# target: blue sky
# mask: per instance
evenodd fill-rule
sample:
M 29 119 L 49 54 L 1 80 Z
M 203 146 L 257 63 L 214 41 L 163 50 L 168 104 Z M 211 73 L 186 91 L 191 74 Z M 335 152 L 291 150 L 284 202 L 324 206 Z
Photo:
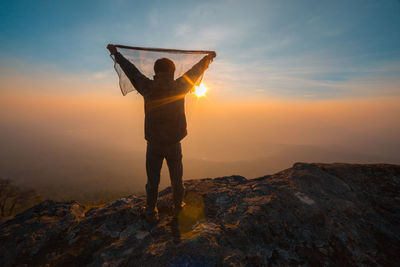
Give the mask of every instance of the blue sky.
M 107 43 L 117 43 L 131 45 L 191 49 L 215 49 L 218 55 L 209 74 L 209 80 L 218 88 L 238 97 L 248 94 L 282 98 L 319 99 L 371 96 L 399 96 L 400 89 L 400 2 L 395 0 L 379 1 L 366 0 L 362 1 L 289 1 L 283 0 L 265 1 L 117 1 L 2 1 L 0 8 L 0 47 L 1 69 L 13 68 L 27 70 L 50 68 L 67 75 L 107 73 L 112 71 L 112 63 L 105 48 Z

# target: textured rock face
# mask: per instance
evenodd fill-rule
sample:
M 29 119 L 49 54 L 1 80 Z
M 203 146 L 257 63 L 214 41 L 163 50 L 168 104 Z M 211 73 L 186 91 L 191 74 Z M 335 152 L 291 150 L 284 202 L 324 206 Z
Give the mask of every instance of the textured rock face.
M 146 198 L 133 196 L 121 199 L 103 207 L 84 211 L 84 207 L 75 202 L 61 203 L 46 201 L 22 213 L 0 226 L 0 261 L 2 266 L 24 265 L 79 266 L 256 266 L 305 266 L 343 266 L 347 265 L 364 266 L 394 266 L 400 262 L 400 166 L 395 165 L 319 164 L 296 163 L 293 167 L 276 174 L 249 180 L 239 176 L 185 181 L 186 192 L 185 205 L 178 219 L 181 241 L 178 245 L 172 241 L 177 233 L 170 225 L 171 217 L 171 188 L 161 191 L 158 204 L 160 220 L 157 226 L 151 226 L 142 219 L 141 212 Z

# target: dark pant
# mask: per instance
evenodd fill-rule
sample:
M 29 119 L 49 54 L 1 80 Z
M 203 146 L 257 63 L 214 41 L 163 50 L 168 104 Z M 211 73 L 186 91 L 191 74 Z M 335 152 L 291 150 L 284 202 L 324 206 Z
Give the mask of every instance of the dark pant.
M 158 195 L 158 188 L 160 181 L 160 173 L 164 158 L 166 159 L 169 170 L 173 194 L 173 200 L 174 208 L 176 209 L 180 207 L 182 202 L 184 190 L 182 179 L 183 172 L 181 143 L 180 142 L 170 145 L 155 145 L 147 142 L 146 163 L 146 168 L 148 180 L 146 185 L 147 203 L 147 210 L 152 212 L 155 208 Z

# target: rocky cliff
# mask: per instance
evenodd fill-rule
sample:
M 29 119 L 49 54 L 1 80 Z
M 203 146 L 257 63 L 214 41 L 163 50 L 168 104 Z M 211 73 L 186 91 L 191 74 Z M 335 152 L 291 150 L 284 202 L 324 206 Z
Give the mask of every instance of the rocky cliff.
M 253 179 L 236 176 L 185 181 L 186 192 L 185 205 L 178 219 L 178 229 L 171 222 L 171 188 L 161 191 L 158 206 L 161 221 L 154 227 L 144 221 L 141 214 L 145 198 L 141 196 L 129 196 L 104 206 L 87 210 L 77 202 L 60 202 L 46 201 L 16 216 L 0 226 L 0 266 L 38 266 L 42 265 L 59 266 L 286 266 L 394 266 L 400 262 L 400 166 L 383 164 L 360 165 L 356 164 L 314 164 L 296 163 L 293 167 L 275 174 Z

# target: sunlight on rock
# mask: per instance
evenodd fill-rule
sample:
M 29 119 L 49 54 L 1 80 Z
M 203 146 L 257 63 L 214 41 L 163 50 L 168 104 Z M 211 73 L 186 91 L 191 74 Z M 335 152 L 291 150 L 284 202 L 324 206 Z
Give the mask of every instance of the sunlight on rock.
M 205 206 L 203 198 L 199 193 L 195 192 L 187 192 L 184 199 L 185 205 L 180 213 L 178 217 L 178 222 L 181 230 L 181 234 L 185 237 L 190 236 L 190 233 L 196 224 L 201 221 L 205 221 L 205 215 L 204 208 Z
M 299 199 L 300 200 L 305 203 L 309 205 L 311 205 L 315 203 L 314 200 L 313 200 L 303 193 L 299 192 L 296 192 L 295 194 Z

